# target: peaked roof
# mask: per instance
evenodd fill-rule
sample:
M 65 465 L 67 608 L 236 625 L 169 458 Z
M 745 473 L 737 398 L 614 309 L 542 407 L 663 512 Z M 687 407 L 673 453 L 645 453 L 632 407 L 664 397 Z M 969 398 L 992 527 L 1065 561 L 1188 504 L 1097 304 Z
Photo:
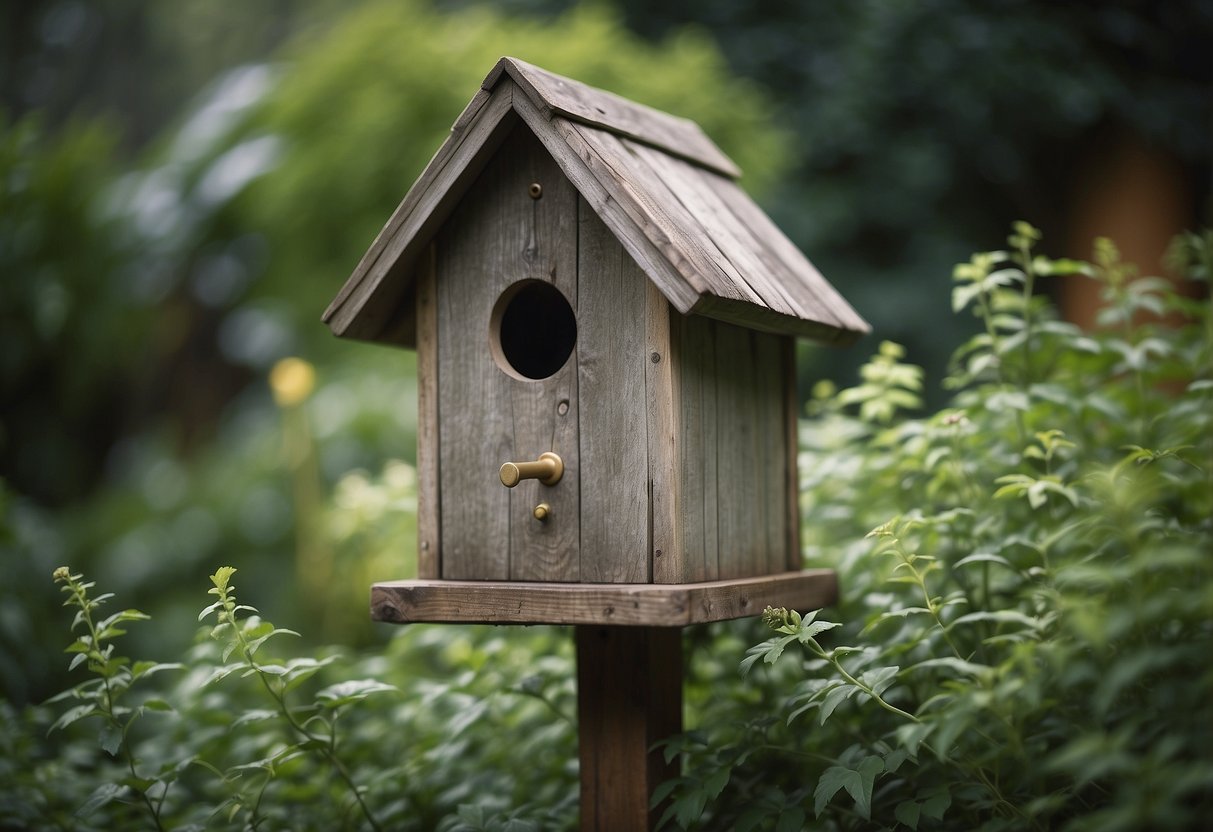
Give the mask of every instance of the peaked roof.
M 735 182 L 741 171 L 692 121 L 669 115 L 508 57 L 499 61 L 453 126 L 449 135 L 384 227 L 322 317 L 337 336 L 413 345 L 413 266 L 424 249 L 518 119 L 534 133 L 570 181 L 673 306 L 682 314 L 700 314 L 753 328 L 846 344 L 870 330 L 863 320 Z

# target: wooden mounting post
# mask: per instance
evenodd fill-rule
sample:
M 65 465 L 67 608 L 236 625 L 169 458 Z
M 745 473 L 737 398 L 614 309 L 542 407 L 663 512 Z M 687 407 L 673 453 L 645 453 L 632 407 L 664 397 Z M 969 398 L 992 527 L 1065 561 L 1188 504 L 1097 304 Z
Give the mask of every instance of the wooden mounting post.
M 666 764 L 662 749 L 651 750 L 654 744 L 682 731 L 682 657 L 681 628 L 674 627 L 583 626 L 576 627 L 582 832 L 625 832 L 652 829 L 661 809 L 649 811 L 649 799 L 656 785 L 679 774 L 677 759 Z

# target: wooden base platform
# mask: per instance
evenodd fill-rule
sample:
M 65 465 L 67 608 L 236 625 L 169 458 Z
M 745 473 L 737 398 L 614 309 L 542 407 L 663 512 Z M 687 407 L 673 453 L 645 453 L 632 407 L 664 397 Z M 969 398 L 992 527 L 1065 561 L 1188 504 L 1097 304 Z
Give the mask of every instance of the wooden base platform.
M 372 620 L 395 623 L 435 622 L 456 623 L 598 625 L 678 627 L 758 615 L 769 605 L 806 611 L 830 605 L 837 600 L 838 586 L 834 570 L 816 569 L 746 578 L 687 584 L 602 584 L 413 580 L 376 583 L 371 590 Z

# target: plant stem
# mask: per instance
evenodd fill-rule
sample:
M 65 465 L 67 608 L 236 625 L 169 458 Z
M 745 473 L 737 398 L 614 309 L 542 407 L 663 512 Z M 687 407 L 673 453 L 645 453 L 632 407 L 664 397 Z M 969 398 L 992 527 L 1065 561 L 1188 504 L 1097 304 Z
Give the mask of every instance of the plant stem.
M 110 726 L 121 731 L 121 749 L 132 778 L 136 780 L 141 779 L 136 769 L 134 757 L 126 738 L 126 729 L 119 722 L 114 713 L 114 693 L 109 681 L 108 659 L 101 650 L 99 634 L 91 614 L 92 604 L 83 585 L 78 580 L 68 579 L 75 602 L 82 612 L 82 618 L 87 628 L 92 649 L 97 665 L 93 670 L 101 677 L 105 693 L 103 714 Z M 153 821 L 155 828 L 163 832 L 159 808 L 154 805 L 144 789 L 136 788 Z
M 235 602 L 225 590 L 221 595 L 226 621 L 233 629 L 242 657 L 256 673 L 266 691 L 276 704 L 277 709 L 293 732 L 318 750 L 348 788 L 371 827 L 378 832 L 383 831 L 363 799 L 357 785 L 343 763 L 335 754 L 335 725 L 331 731 L 328 744 L 299 723 L 291 712 L 286 702 L 284 693 L 272 684 L 270 674 L 264 672 L 256 662 L 235 613 Z
M 811 638 L 807 642 L 814 653 L 831 664 L 840 675 L 850 684 L 859 689 L 870 697 L 881 707 L 887 711 L 917 724 L 922 722 L 917 717 L 887 702 L 869 686 L 860 681 L 850 674 L 841 664 L 834 654 L 823 649 L 815 639 Z

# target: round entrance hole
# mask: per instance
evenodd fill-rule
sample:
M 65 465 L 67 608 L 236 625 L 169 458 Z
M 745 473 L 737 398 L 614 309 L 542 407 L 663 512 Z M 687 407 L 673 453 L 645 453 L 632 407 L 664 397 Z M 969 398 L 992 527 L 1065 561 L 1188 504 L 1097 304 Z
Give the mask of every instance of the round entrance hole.
M 554 375 L 567 361 L 575 346 L 577 331 L 574 312 L 565 296 L 554 285 L 538 280 L 525 280 L 510 286 L 495 303 L 490 320 L 490 345 L 495 361 L 509 375 L 524 380 L 540 380 Z

